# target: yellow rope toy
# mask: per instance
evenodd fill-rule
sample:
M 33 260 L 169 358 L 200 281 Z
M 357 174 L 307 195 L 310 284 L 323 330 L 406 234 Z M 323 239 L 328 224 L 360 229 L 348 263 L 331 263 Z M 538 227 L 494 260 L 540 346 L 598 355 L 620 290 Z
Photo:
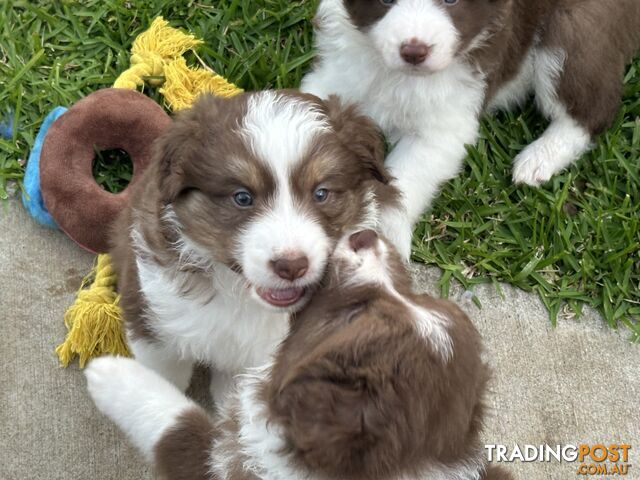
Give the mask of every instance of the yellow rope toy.
M 173 28 L 162 17 L 158 17 L 152 23 L 148 30 L 138 36 L 132 45 L 131 67 L 120 75 L 114 84 L 114 88 L 136 89 L 147 84 L 161 86 L 160 91 L 169 107 L 174 111 L 190 107 L 200 93 L 209 92 L 216 95 L 227 97 L 239 94 L 242 90 L 207 68 L 193 68 L 188 66 L 182 55 L 202 44 L 202 40 Z M 130 356 L 125 339 L 120 298 L 116 290 L 116 276 L 109 255 L 103 254 L 98 256 L 92 271 L 83 282 L 75 303 L 65 312 L 64 321 L 68 333 L 64 342 L 55 349 L 62 366 L 67 367 L 77 355 L 81 369 L 91 358 L 107 354 Z

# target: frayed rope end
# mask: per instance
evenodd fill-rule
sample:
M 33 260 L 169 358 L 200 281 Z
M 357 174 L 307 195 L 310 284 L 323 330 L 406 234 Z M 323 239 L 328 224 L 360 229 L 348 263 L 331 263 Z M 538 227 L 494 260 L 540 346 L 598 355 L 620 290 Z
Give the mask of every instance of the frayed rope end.
M 124 333 L 121 307 L 119 305 L 120 298 L 116 291 L 116 278 L 109 255 L 100 255 L 92 272 L 85 279 L 74 304 L 66 311 L 64 319 L 68 332 L 67 336 L 64 342 L 55 349 L 62 366 L 67 367 L 78 357 L 80 368 L 84 368 L 87 362 L 92 358 L 108 354 L 113 355 L 130 356 Z

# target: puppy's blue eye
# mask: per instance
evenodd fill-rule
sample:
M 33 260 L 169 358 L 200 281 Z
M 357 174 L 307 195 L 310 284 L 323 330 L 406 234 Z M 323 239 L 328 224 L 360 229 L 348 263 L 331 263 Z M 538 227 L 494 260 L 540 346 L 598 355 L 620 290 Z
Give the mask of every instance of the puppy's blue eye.
M 318 188 L 314 193 L 314 198 L 317 203 L 323 203 L 327 200 L 329 196 L 329 192 L 328 189 L 324 188 Z
M 380 0 L 381 3 L 386 6 L 391 6 L 396 3 L 396 0 Z
M 236 205 L 243 208 L 247 208 L 253 205 L 254 201 L 253 197 L 247 190 L 242 190 L 237 192 L 232 196 Z
M 444 3 L 447 5 L 454 5 L 458 3 L 458 0 L 443 0 L 443 4 Z

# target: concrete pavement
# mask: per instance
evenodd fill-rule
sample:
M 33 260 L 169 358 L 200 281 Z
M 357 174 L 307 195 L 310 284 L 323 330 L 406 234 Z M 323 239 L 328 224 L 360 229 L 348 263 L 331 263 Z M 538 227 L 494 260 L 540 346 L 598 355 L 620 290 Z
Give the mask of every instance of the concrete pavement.
M 40 227 L 31 220 L 16 200 L 0 205 L 0 302 L 4 315 L 0 330 L 0 480 L 82 480 L 150 479 L 154 477 L 125 439 L 108 421 L 98 415 L 85 391 L 84 378 L 76 366 L 61 370 L 53 351 L 65 334 L 62 317 L 65 308 L 72 302 L 80 281 L 90 268 L 94 257 L 83 251 L 60 233 Z M 490 444 L 524 444 L 632 443 L 631 472 L 626 478 L 640 478 L 640 410 L 637 403 L 640 396 L 640 346 L 630 344 L 625 333 L 611 332 L 597 313 L 588 310 L 580 321 L 565 320 L 555 329 L 551 329 L 545 308 L 536 297 L 505 286 L 503 298 L 488 284 L 475 291 L 484 305 L 481 310 L 465 299 L 461 291 L 454 290 L 454 299 L 460 299 L 485 338 L 488 359 L 495 371 L 490 400 L 491 416 L 487 423 L 486 442 Z M 535 480 L 585 478 L 576 475 L 578 464 L 538 463 L 515 463 L 507 465 L 520 479 Z M 421 289 L 433 292 L 438 272 L 415 265 L 416 280 Z M 201 386 L 195 385 L 195 392 L 202 392 Z

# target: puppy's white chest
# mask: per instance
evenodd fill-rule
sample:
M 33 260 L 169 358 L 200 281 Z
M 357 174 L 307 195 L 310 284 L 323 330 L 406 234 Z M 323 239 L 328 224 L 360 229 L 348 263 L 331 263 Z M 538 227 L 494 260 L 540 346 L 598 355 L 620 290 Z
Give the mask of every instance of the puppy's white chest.
M 374 119 L 393 143 L 406 134 L 413 134 L 433 130 L 440 130 L 442 119 L 469 117 L 474 120 L 478 115 L 483 104 L 486 84 L 483 79 L 469 65 L 462 63 L 455 64 L 445 71 L 426 76 L 421 76 L 392 71 L 379 64 L 375 60 L 354 49 L 344 48 L 338 53 L 323 56 L 323 62 L 303 80 L 302 90 L 324 97 L 334 94 L 347 101 L 358 103 L 367 115 Z
M 282 313 L 270 312 L 251 299 L 247 289 L 232 272 L 216 272 L 212 281 L 211 289 L 205 289 L 194 293 L 184 292 L 179 278 L 172 278 L 164 268 L 139 261 L 138 266 L 141 289 L 147 304 L 148 326 L 160 341 L 183 358 L 210 365 L 221 371 L 233 372 L 263 364 L 268 360 L 288 331 L 288 316 Z

